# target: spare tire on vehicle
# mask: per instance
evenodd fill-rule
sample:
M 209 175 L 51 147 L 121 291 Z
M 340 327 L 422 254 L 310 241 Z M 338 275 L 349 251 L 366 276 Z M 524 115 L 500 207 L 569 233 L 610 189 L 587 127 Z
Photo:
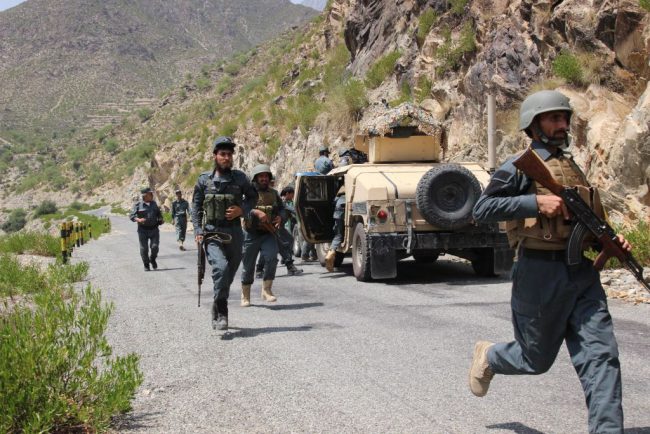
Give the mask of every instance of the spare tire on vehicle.
M 472 222 L 472 210 L 481 193 L 481 185 L 471 171 L 464 167 L 456 164 L 442 164 L 434 167 L 424 174 L 418 184 L 416 191 L 416 205 L 428 223 L 446 230 L 452 230 L 459 229 L 468 225 Z

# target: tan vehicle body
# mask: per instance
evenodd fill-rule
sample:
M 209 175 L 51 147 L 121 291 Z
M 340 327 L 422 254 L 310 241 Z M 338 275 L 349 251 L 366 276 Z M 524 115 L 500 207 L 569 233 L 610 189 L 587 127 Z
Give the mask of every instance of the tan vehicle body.
M 337 264 L 341 262 L 345 254 L 352 253 L 354 273 L 359 281 L 396 277 L 396 261 L 412 255 L 418 262 L 433 262 L 441 254 L 449 253 L 469 259 L 479 275 L 493 275 L 511 268 L 513 252 L 509 249 L 505 233 L 496 225 L 476 225 L 471 216 L 471 209 L 490 179 L 490 173 L 476 162 L 452 163 L 440 163 L 440 137 L 418 134 L 404 136 L 358 136 L 354 148 L 367 154 L 369 162 L 336 167 L 326 175 L 311 174 L 298 177 L 296 187 L 296 209 L 303 237 L 308 241 L 316 244 L 321 264 L 332 237 L 334 202 L 344 191 L 345 203 L 343 241 L 337 253 Z

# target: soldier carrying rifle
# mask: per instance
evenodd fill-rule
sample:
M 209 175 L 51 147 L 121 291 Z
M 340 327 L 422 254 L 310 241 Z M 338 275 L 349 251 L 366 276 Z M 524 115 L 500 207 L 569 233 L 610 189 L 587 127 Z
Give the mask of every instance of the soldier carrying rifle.
M 514 157 L 497 170 L 474 208 L 474 218 L 481 222 L 507 221 L 508 238 L 518 253 L 512 276 L 513 283 L 511 301 L 515 341 L 495 344 L 485 341 L 476 342 L 470 373 L 470 389 L 475 396 L 484 396 L 494 375 L 536 375 L 548 371 L 554 361 L 564 340 L 582 385 L 588 409 L 588 424 L 590 433 L 623 432 L 621 377 L 618 349 L 606 298 L 597 269 L 591 261 L 578 253 L 576 261 L 567 261 L 567 249 L 572 229 L 570 221 L 573 216 L 564 199 L 521 170 Z M 604 216 L 597 189 L 589 186 L 585 176 L 565 150 L 569 140 L 569 127 L 572 111 L 567 97 L 556 91 L 541 91 L 527 97 L 520 108 L 520 127 L 532 140 L 530 148 L 543 162 L 555 181 L 564 186 L 574 187 L 588 205 L 587 211 L 595 216 Z M 631 246 L 623 237 L 612 232 L 612 237 L 622 256 L 630 256 Z M 579 248 L 586 248 L 596 238 L 586 238 Z
M 214 287 L 214 299 L 212 307 L 212 327 L 223 331 L 228 328 L 228 307 L 227 302 L 231 285 L 242 258 L 243 235 L 241 225 L 241 217 L 248 219 L 253 215 L 263 214 L 253 208 L 259 196 L 244 172 L 232 169 L 235 144 L 231 138 L 222 136 L 215 140 L 213 150 L 215 170 L 202 173 L 199 177 L 195 187 L 192 202 L 192 220 L 194 227 L 196 241 L 200 248 L 204 249 L 211 267 Z

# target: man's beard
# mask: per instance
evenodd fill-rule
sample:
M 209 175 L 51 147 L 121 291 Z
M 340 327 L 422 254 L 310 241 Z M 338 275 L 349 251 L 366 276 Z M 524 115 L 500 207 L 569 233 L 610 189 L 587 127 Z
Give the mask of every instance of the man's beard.
M 217 171 L 221 173 L 227 173 L 231 171 L 232 167 L 232 163 L 228 164 L 229 163 L 224 164 L 220 164 L 217 162 L 215 162 L 215 166 Z

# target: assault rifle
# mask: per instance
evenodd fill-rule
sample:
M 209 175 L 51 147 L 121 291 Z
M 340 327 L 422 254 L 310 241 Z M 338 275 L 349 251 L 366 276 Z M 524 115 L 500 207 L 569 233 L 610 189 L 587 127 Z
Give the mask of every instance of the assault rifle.
M 206 261 L 206 256 L 204 247 L 205 237 L 201 242 L 197 243 L 197 249 L 198 253 L 197 264 L 198 298 L 198 307 L 200 307 L 201 291 L 201 286 L 205 275 Z
M 630 271 L 646 290 L 650 292 L 650 285 L 643 278 L 643 268 L 630 253 L 624 249 L 616 234 L 610 225 L 594 213 L 587 203 L 581 197 L 575 188 L 561 185 L 553 177 L 542 161 L 532 149 L 528 148 L 523 154 L 513 161 L 514 166 L 528 176 L 561 198 L 573 216 L 573 227 L 569 239 L 567 249 L 567 264 L 575 265 L 581 262 L 584 239 L 589 233 L 593 234 L 602 247 L 594 262 L 595 270 L 601 270 L 610 257 L 615 257 Z

